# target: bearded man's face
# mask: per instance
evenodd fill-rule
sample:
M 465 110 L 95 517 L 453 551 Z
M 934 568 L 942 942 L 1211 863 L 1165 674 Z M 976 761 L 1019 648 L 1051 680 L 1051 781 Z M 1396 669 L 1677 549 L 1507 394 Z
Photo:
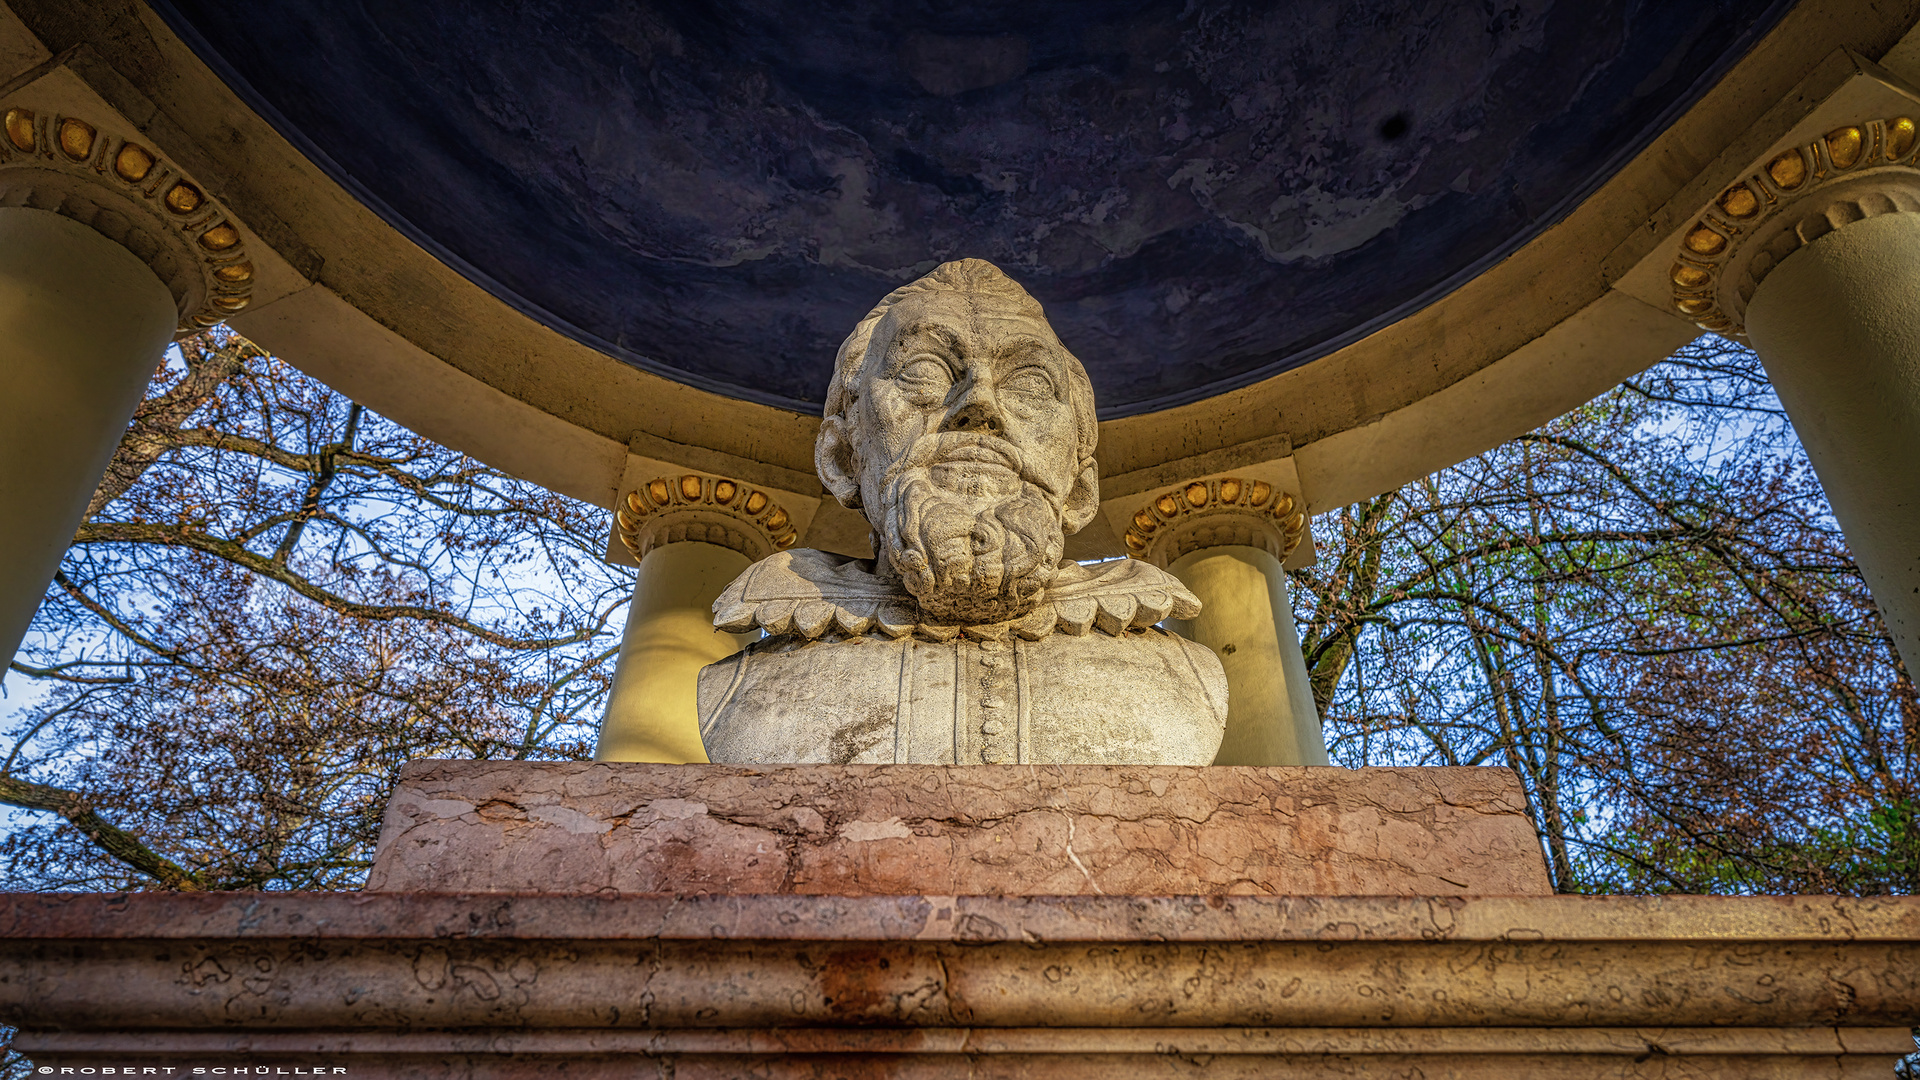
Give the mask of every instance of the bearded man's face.
M 903 299 L 876 326 L 852 414 L 861 501 L 879 540 L 877 558 L 903 581 L 931 621 L 974 625 L 1015 618 L 1031 610 L 1053 575 L 1064 550 L 1063 510 L 1081 472 L 1070 357 L 1045 322 L 1029 306 L 992 293 L 941 291 Z

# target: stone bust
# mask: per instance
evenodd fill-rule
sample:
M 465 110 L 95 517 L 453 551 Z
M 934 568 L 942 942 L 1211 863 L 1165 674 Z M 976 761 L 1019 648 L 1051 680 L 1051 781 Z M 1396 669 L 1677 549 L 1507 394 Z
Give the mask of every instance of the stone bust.
M 1131 559 L 1088 566 L 1062 560 L 1065 538 L 1093 520 L 1099 504 L 1093 390 L 1082 365 L 1056 338 L 1038 302 L 991 263 L 962 259 L 885 296 L 840 348 L 815 451 L 824 488 L 845 506 L 863 511 L 872 528 L 876 558 L 865 562 L 805 549 L 778 553 L 749 567 L 714 604 L 716 626 L 733 632 L 764 629 L 766 637 L 700 672 L 698 704 L 704 748 L 716 763 L 1066 763 L 1209 764 L 1223 739 L 1227 683 L 1212 651 L 1156 626 L 1162 619 L 1194 617 L 1200 604 L 1173 576 Z

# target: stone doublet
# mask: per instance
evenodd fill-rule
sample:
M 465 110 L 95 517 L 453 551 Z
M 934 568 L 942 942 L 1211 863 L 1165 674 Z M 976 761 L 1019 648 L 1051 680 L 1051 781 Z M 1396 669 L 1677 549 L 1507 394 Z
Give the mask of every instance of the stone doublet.
M 738 764 L 811 763 L 1027 764 L 1031 763 L 1210 764 L 1224 733 L 1227 692 L 1221 665 L 1210 650 L 1155 626 L 1166 617 L 1190 618 L 1199 605 L 1175 578 L 1136 559 L 1090 568 L 1069 564 L 1032 614 L 1002 625 L 955 627 L 920 623 L 909 594 L 854 561 L 802 549 L 777 554 L 749 569 L 716 601 L 717 623 L 726 630 L 763 629 L 770 636 L 700 672 L 698 697 L 702 739 L 711 762 Z
M 1120 634 L 1052 635 L 1037 641 L 865 637 L 813 642 L 792 635 L 764 640 L 703 670 L 698 681 L 703 741 L 711 762 L 735 764 L 1044 764 L 1048 763 L 1210 765 L 1224 733 L 1227 693 L 1218 660 L 1203 647 L 1155 627 Z

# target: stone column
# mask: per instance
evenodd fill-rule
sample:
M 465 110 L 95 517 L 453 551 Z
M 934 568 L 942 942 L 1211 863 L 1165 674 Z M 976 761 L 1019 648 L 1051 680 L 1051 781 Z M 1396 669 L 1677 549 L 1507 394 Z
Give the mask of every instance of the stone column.
M 13 656 L 164 349 L 175 334 L 212 325 L 247 302 L 253 277 L 242 234 L 221 209 L 171 165 L 140 144 L 105 132 L 84 118 L 36 112 L 17 106 L 5 110 L 0 155 L 0 322 L 6 331 L 0 354 L 0 580 L 0 652 Z
M 1229 714 L 1226 733 L 1215 765 L 1326 765 L 1328 758 L 1292 612 L 1283 563 L 1303 538 L 1307 522 L 1294 497 L 1261 480 L 1225 475 L 1198 480 L 1150 496 L 1129 521 L 1123 539 L 1131 555 L 1170 570 L 1202 601 L 1203 611 L 1193 620 L 1169 621 L 1170 628 L 1216 651 L 1229 681 Z
M 123 248 L 78 223 L 42 210 L 0 208 L 0 326 L 9 327 L 0 377 L 0 504 L 8 508 L 0 518 L 0 653 L 14 654 L 177 323 L 174 301 L 149 268 Z
M 739 650 L 759 635 L 722 633 L 714 628 L 711 606 L 725 587 L 754 561 L 793 545 L 798 537 L 790 513 L 767 493 L 726 478 L 689 474 L 657 478 L 623 495 L 616 518 L 621 540 L 640 565 L 612 688 L 595 752 L 595 760 L 682 763 L 706 762 L 695 705 L 698 670 Z
M 1677 306 L 1710 330 L 1750 338 L 1806 450 L 1902 658 L 1913 671 L 1920 662 L 1920 196 L 1915 123 L 1907 117 L 1841 126 L 1809 144 L 1786 149 L 1719 197 L 1685 236 L 1672 271 Z

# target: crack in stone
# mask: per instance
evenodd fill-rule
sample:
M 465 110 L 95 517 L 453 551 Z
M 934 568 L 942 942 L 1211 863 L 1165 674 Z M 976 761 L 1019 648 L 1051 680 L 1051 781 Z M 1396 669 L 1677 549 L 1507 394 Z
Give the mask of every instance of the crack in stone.
M 1069 813 L 1063 815 L 1067 818 L 1068 834 L 1065 847 L 1066 853 L 1072 864 L 1078 869 L 1089 885 L 1097 895 L 1106 895 L 1088 869 L 1073 850 L 1072 846 L 1075 830 L 1073 816 Z

